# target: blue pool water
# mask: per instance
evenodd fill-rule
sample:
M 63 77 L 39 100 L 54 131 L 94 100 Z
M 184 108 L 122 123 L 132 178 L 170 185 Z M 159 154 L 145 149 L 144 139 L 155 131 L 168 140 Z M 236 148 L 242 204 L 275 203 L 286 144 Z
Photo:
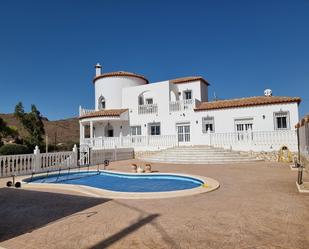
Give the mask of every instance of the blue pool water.
M 34 177 L 25 180 L 32 183 L 54 183 L 69 184 L 82 185 L 114 191 L 127 192 L 154 192 L 173 191 L 189 189 L 201 186 L 201 185 L 205 183 L 197 179 L 183 176 L 171 175 L 173 174 L 165 175 L 156 174 L 148 175 L 134 175 L 114 173 L 105 172 L 99 171 L 101 172 L 81 172 L 66 174 L 68 173 L 54 174 L 46 176 Z

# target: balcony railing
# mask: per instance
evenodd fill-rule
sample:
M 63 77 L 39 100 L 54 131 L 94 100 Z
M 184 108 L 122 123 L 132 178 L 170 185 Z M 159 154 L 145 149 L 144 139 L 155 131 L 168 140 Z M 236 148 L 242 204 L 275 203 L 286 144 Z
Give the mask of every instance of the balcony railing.
M 170 102 L 169 107 L 170 112 L 175 112 L 179 111 L 192 110 L 194 107 L 195 101 L 192 99 L 188 99 L 186 100 L 182 100 Z
M 157 104 L 145 104 L 143 105 L 139 105 L 138 108 L 138 114 L 156 114 L 158 112 L 158 108 Z
M 81 116 L 85 115 L 89 113 L 92 113 L 96 111 L 95 109 L 85 109 L 80 106 L 79 109 L 79 116 Z
M 295 130 L 291 130 L 287 131 L 264 131 L 221 133 L 206 133 L 194 141 L 192 141 L 192 144 L 202 145 L 206 145 L 228 149 L 243 151 L 277 151 L 283 146 L 287 146 L 290 151 L 297 151 L 297 136 Z M 96 149 L 130 148 L 141 150 L 163 149 L 179 145 L 177 135 L 170 135 L 146 136 L 143 135 L 139 136 L 106 137 L 99 137 L 91 139 L 87 138 L 81 139 L 80 144 Z
M 86 145 L 92 148 L 97 149 L 101 149 L 124 148 L 142 148 L 147 147 L 164 148 L 173 147 L 178 145 L 177 136 L 175 135 L 159 135 L 157 136 L 134 136 L 112 137 L 99 137 L 91 139 L 92 138 L 86 138 L 81 140 L 81 145 Z
M 222 133 L 209 133 L 210 139 L 210 145 L 216 147 L 220 147 L 228 149 L 232 148 L 232 149 L 236 150 L 247 151 L 252 150 L 269 151 L 274 150 L 278 151 L 282 146 L 286 146 L 292 151 L 297 151 L 297 138 L 295 130 L 288 130 L 284 131 L 252 131 L 244 132 Z

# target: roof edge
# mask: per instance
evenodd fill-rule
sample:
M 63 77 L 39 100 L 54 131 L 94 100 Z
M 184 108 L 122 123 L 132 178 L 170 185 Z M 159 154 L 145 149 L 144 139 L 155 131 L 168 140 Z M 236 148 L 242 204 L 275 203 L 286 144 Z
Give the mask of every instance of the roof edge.
M 146 78 L 142 75 L 137 74 L 129 72 L 121 71 L 117 71 L 115 72 L 103 73 L 103 74 L 96 76 L 93 79 L 93 83 L 97 82 L 95 81 L 102 78 L 115 77 L 133 77 L 145 80 L 147 85 L 149 82 L 147 78 Z
M 208 86 L 210 85 L 208 81 L 202 77 L 200 76 L 189 76 L 191 77 L 178 78 L 169 80 L 169 82 L 174 83 L 172 84 L 176 84 L 189 83 L 195 81 L 201 81 L 207 85 Z
M 271 105 L 277 104 L 292 103 L 296 103 L 299 105 L 300 101 L 301 103 L 301 98 L 299 97 L 291 97 L 290 99 L 282 100 L 284 99 L 278 100 L 274 100 L 274 102 L 264 103 L 266 102 L 256 103 L 252 103 L 238 104 L 227 106 L 223 106 L 203 108 L 199 108 L 202 104 L 203 103 L 225 102 L 232 101 L 238 101 L 252 98 L 256 98 L 254 97 L 247 97 L 249 98 L 231 99 L 218 101 L 206 102 L 201 102 L 197 108 L 194 108 L 194 111 L 198 112 L 199 111 L 215 110 L 220 109 L 228 109 L 237 108 L 254 106 Z
M 100 110 L 93 112 L 91 112 L 81 116 L 79 116 L 79 120 L 85 119 L 87 118 L 104 117 L 120 117 L 121 115 L 122 114 L 129 110 L 130 109 L 107 109 L 105 110 Z M 106 112 L 106 114 L 103 113 Z

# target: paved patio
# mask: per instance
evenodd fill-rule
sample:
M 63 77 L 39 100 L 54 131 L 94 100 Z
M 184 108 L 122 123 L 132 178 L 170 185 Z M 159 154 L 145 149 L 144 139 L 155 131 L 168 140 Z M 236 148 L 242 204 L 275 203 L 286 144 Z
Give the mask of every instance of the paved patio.
M 153 169 L 162 172 L 173 172 L 193 174 L 211 177 L 219 181 L 221 186 L 218 190 L 208 193 L 185 197 L 166 199 L 138 200 L 114 200 L 93 198 L 66 191 L 51 192 L 51 190 L 35 191 L 31 190 L 0 188 L 0 246 L 10 249 L 29 248 L 165 248 L 204 248 L 283 249 L 309 249 L 309 194 L 298 194 L 295 184 L 297 172 L 292 172 L 287 164 L 270 163 L 269 162 L 232 165 L 167 165 L 153 164 Z M 125 171 L 129 170 L 129 160 L 110 164 L 110 169 Z M 5 181 L 0 181 L 3 187 Z

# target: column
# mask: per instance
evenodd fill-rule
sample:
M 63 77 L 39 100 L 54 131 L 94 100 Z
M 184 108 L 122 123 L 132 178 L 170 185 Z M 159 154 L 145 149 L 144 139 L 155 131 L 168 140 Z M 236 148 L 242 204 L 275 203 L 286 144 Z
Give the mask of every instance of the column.
M 90 138 L 92 146 L 94 146 L 93 131 L 93 121 L 90 121 Z
M 80 141 L 81 143 L 83 139 L 84 141 L 85 135 L 85 127 L 80 121 Z

